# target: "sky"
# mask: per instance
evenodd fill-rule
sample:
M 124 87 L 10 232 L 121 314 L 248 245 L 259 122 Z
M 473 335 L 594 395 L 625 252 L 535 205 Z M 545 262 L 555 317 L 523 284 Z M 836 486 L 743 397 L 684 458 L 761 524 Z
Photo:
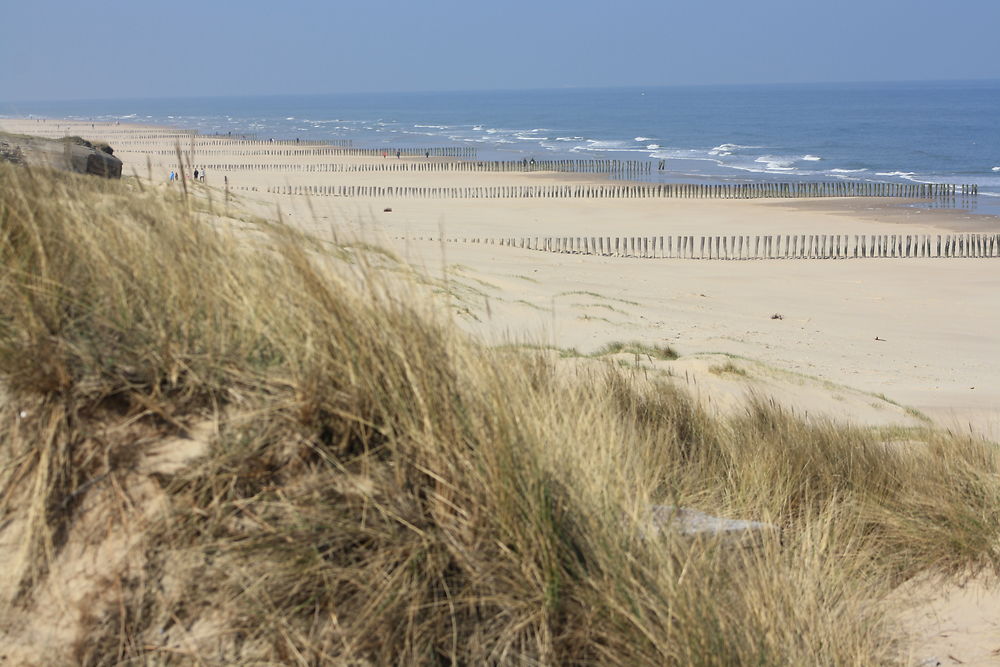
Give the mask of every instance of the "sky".
M 199 0 L 101 0 L 0 0 L 0 99 L 5 102 L 245 95 L 678 85 L 972 79 L 1000 79 L 1000 0 L 964 0 L 959 3 L 922 0 L 622 0 L 599 2 L 591 0 L 364 0 Z

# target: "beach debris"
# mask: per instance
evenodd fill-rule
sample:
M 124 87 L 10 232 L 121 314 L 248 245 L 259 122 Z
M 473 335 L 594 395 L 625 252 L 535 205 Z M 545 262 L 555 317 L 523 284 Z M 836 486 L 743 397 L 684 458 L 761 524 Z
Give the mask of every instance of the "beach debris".
M 771 315 L 770 319 L 775 320 L 783 320 L 783 315 L 779 313 L 775 313 Z
M 648 531 L 652 535 L 658 535 L 669 528 L 675 530 L 683 536 L 720 539 L 725 542 L 743 544 L 759 542 L 769 537 L 777 537 L 779 530 L 777 526 L 769 523 L 745 520 L 720 518 L 694 509 L 669 505 L 652 505 L 649 509 Z
M 874 339 L 875 341 L 882 342 L 886 342 L 886 339 L 883 339 L 878 336 L 877 335 Z
M 391 207 L 387 207 L 383 209 L 383 212 L 392 212 L 392 208 Z

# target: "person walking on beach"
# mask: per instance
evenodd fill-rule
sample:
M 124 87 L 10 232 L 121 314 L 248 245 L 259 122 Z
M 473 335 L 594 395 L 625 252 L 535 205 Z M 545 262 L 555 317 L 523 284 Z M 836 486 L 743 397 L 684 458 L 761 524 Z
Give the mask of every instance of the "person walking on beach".
M 199 170 L 196 168 L 193 173 L 194 179 L 195 180 L 197 181 L 199 178 Z
M 425 158 L 428 159 L 429 159 L 430 153 L 429 149 L 428 151 L 425 151 Z
M 400 159 L 401 155 L 401 152 L 398 148 L 396 151 L 396 155 L 397 159 Z
M 382 154 L 382 155 L 384 159 L 387 158 L 387 151 L 383 149 Z

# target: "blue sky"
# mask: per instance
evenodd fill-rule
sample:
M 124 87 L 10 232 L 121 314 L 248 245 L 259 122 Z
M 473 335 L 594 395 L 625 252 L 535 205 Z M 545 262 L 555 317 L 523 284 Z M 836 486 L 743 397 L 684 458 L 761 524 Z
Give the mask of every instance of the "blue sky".
M 0 101 L 19 101 L 258 94 L 505 89 L 609 86 L 966 79 L 1000 78 L 1000 0 L 964 0 L 959 3 L 922 0 L 684 0 L 625 0 L 598 2 L 589 0 L 419 1 L 200 0 L 153 1 L 1 0 Z

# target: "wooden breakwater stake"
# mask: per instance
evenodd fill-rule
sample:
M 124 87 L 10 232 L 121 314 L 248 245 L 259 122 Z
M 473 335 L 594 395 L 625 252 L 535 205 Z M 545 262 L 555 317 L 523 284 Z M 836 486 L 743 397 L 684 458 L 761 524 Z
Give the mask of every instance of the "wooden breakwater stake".
M 897 259 L 920 258 L 1000 258 L 1000 234 L 971 234 L 921 235 L 881 234 L 877 235 L 810 234 L 806 235 L 753 235 L 736 236 L 706 235 L 599 237 L 515 237 L 463 239 L 461 241 L 560 253 L 641 258 L 736 260 L 749 259 L 861 259 L 874 258 Z
M 822 197 L 897 197 L 938 200 L 955 198 L 956 189 L 969 190 L 969 197 L 978 193 L 976 185 L 958 185 L 854 184 L 795 183 L 783 185 L 776 189 L 755 184 L 736 186 L 685 185 L 681 187 L 640 184 L 564 185 L 480 186 L 474 187 L 422 186 L 301 185 L 293 186 L 266 186 L 266 191 L 284 194 L 337 196 L 460 199 L 562 198 L 716 198 L 761 198 L 778 197 L 789 198 Z M 226 171 L 225 164 L 212 169 Z

